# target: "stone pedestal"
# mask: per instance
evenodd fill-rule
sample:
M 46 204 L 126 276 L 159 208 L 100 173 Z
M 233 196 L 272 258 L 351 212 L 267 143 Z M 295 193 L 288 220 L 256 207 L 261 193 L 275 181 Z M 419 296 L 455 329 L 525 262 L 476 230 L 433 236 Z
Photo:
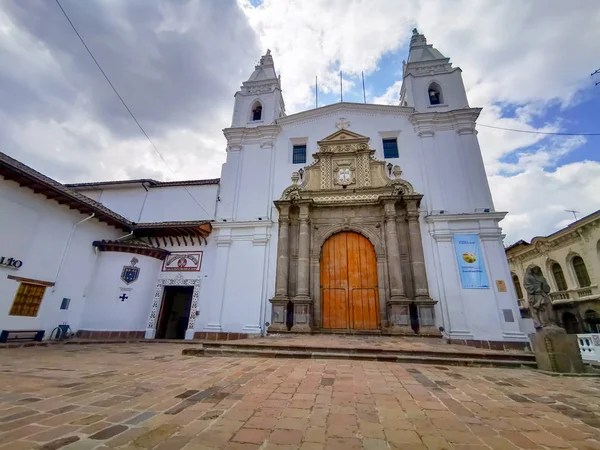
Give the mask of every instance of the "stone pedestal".
M 419 320 L 419 335 L 434 336 L 440 336 L 441 334 L 439 330 L 435 326 L 435 319 L 434 306 L 437 302 L 431 299 L 423 299 L 421 300 L 417 299 L 416 302 Z
M 388 313 L 389 323 L 388 332 L 394 334 L 400 334 L 404 335 L 409 334 L 415 334 L 411 327 L 409 305 L 412 301 L 408 300 L 404 300 L 388 301 Z
M 311 311 L 312 301 L 310 297 L 302 298 L 297 298 L 292 299 L 294 310 L 294 314 L 293 325 L 291 329 L 292 332 L 311 332 Z
M 287 330 L 286 320 L 287 316 L 287 306 L 289 299 L 283 296 L 281 297 L 275 296 L 274 298 L 269 300 L 271 302 L 272 306 L 271 324 L 268 328 L 268 332 L 286 332 Z
M 564 329 L 557 327 L 546 327 L 540 331 L 529 335 L 530 340 L 534 351 L 538 369 L 550 372 L 565 373 L 585 373 L 585 368 L 580 353 L 576 335 L 567 334 Z

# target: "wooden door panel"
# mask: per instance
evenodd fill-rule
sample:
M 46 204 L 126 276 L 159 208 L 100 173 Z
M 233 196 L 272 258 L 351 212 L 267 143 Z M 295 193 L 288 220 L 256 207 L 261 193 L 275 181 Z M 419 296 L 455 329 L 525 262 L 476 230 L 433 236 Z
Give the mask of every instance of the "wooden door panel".
M 352 232 L 343 232 L 332 236 L 325 243 L 322 248 L 321 271 L 322 327 L 333 329 L 379 329 L 379 306 L 377 282 L 377 263 L 374 249 L 371 243 L 362 235 Z

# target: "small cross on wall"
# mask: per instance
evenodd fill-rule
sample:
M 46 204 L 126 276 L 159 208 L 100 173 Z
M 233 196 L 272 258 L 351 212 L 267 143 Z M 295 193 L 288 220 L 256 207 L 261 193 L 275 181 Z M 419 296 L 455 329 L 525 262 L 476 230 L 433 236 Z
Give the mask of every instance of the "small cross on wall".
M 348 128 L 350 126 L 350 122 L 346 120 L 346 119 L 342 117 L 340 120 L 335 123 L 336 128 L 341 130 L 344 129 Z
M 123 303 L 126 299 L 130 298 L 124 293 L 119 297 Z

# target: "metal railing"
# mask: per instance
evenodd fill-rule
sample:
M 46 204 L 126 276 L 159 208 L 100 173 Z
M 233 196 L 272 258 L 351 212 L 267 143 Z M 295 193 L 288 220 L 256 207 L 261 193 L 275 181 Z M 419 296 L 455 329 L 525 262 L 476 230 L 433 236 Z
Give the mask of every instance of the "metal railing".
M 578 334 L 577 337 L 579 347 L 582 359 L 586 361 L 595 361 L 600 362 L 600 333 L 590 333 L 588 334 Z

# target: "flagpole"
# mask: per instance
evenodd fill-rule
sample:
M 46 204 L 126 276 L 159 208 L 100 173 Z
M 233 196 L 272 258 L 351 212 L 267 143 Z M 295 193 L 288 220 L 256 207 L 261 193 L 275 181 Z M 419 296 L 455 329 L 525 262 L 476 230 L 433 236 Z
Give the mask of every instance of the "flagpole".
M 364 75 L 364 71 L 361 71 L 362 76 L 362 80 L 363 94 L 364 102 L 366 105 L 366 97 L 365 86 Z
M 340 101 L 343 102 L 343 85 L 342 76 L 342 72 L 340 69 Z

